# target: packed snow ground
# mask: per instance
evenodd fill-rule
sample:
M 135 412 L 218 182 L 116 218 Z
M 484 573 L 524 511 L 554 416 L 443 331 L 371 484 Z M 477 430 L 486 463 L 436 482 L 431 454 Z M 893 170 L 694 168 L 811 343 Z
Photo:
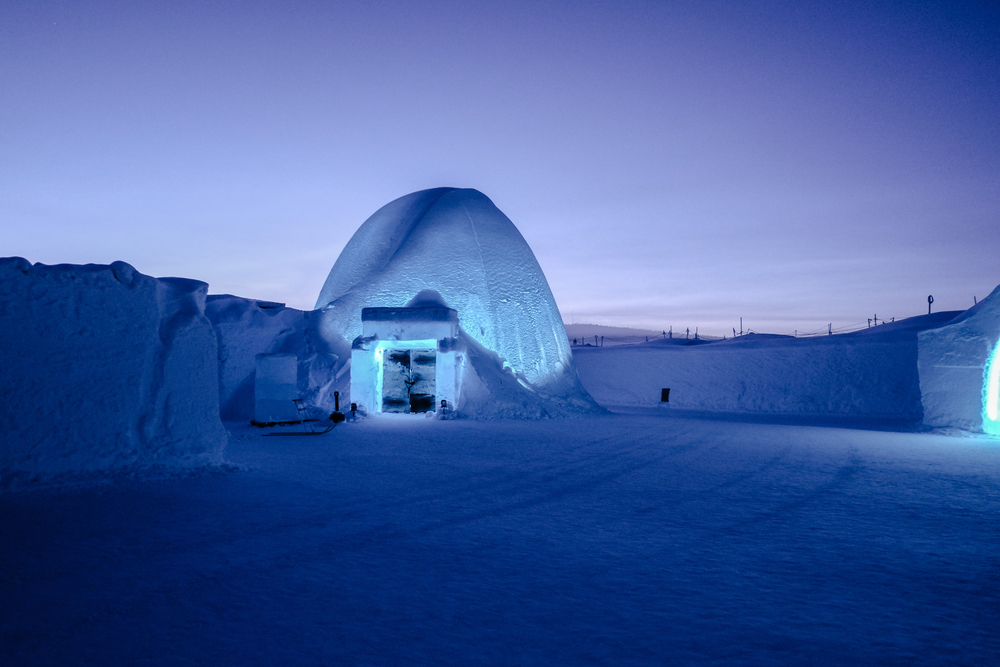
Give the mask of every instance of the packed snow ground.
M 537 422 L 486 422 L 389 419 L 343 424 L 324 436 L 273 438 L 252 427 L 231 425 L 226 457 L 236 469 L 207 469 L 204 474 L 0 495 L 0 664 L 266 665 L 283 664 L 399 665 L 922 664 L 996 664 L 1000 640 L 1000 440 L 988 438 L 687 419 L 649 411 Z

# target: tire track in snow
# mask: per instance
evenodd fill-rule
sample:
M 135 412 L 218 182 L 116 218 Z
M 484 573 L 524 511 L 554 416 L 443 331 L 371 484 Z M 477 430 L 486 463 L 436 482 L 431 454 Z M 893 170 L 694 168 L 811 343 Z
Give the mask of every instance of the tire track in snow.
M 435 504 L 446 510 L 441 518 L 429 521 L 425 520 L 404 528 L 397 522 L 384 521 L 363 530 L 337 536 L 322 547 L 332 553 L 365 550 L 375 543 L 385 543 L 502 515 L 557 501 L 568 496 L 579 493 L 700 448 L 701 444 L 690 442 L 660 449 L 657 456 L 644 456 L 636 460 L 635 454 L 652 451 L 648 441 L 654 436 L 665 437 L 658 424 L 638 431 L 629 441 L 641 443 L 628 447 L 607 448 L 610 443 L 622 443 L 622 435 L 604 437 L 552 453 L 533 456 L 527 461 L 544 462 L 556 456 L 557 460 L 532 469 L 510 471 L 504 467 L 503 475 L 486 483 L 478 482 L 461 486 L 461 492 L 432 493 L 420 492 L 415 497 L 408 495 L 390 503 L 377 503 L 380 511 L 402 508 L 414 509 L 418 516 L 436 513 Z M 348 517 L 343 511 L 323 512 L 323 518 L 314 515 L 298 525 L 329 524 Z M 370 514 L 375 503 L 370 501 L 350 512 L 351 518 Z M 567 460 L 566 453 L 576 453 L 594 449 L 590 456 Z M 622 461 L 634 460 L 632 464 L 621 465 Z M 464 511 L 460 508 L 470 505 L 474 508 Z M 287 530 L 298 530 L 293 526 L 287 526 Z M 320 545 L 310 547 L 311 552 Z M 679 434 L 669 434 L 671 439 Z
M 856 447 L 851 447 L 848 452 L 849 456 L 848 463 L 840 466 L 828 481 L 801 493 L 797 493 L 793 499 L 782 503 L 771 509 L 759 512 L 728 525 L 723 532 L 728 532 L 763 523 L 785 519 L 816 503 L 850 482 L 863 468 L 858 452 Z

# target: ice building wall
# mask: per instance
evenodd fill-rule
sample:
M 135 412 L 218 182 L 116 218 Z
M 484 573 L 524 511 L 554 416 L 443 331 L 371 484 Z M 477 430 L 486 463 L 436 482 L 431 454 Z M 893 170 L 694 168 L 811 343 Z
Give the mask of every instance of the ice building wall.
M 362 308 L 399 308 L 423 290 L 435 290 L 457 314 L 461 331 L 471 342 L 496 356 L 501 368 L 506 368 L 525 390 L 544 398 L 558 398 L 585 408 L 596 407 L 579 382 L 561 317 L 545 278 L 530 248 L 512 223 L 484 194 L 472 189 L 440 188 L 413 193 L 391 202 L 372 215 L 353 236 L 334 265 L 320 293 L 316 308 L 322 310 L 322 331 L 333 353 L 346 357 L 355 338 L 362 334 Z
M 688 411 L 905 424 L 920 423 L 921 409 L 918 383 L 916 331 L 886 327 L 871 336 L 855 334 L 802 338 L 750 334 L 725 341 L 686 345 L 677 340 L 608 348 L 577 348 L 577 362 L 583 384 L 600 404 L 610 407 L 660 407 L 674 411 Z M 661 402 L 662 388 L 670 388 L 667 405 Z
M 1000 287 L 970 310 L 923 315 L 845 335 L 799 338 L 751 335 L 711 343 L 677 340 L 608 348 L 576 348 L 577 367 L 585 387 L 600 404 L 609 407 L 658 407 L 675 411 L 764 415 L 794 418 L 813 418 L 954 429 L 1000 435 Z M 670 388 L 668 404 L 660 401 L 663 388 Z
M 301 398 L 314 411 L 310 416 L 326 417 L 333 409 L 333 392 L 338 389 L 345 393 L 349 376 L 348 355 L 339 356 L 331 351 L 317 329 L 321 313 L 287 308 L 282 304 L 227 295 L 211 295 L 207 297 L 206 314 L 213 326 L 217 337 L 221 416 L 224 421 L 251 422 L 289 421 L 300 418 L 292 399 Z M 263 381 L 258 383 L 258 370 Z
M 204 312 L 207 284 L 196 280 L 151 278 L 123 262 L 106 265 L 34 265 L 21 258 L 0 259 L 0 385 L 4 394 L 0 406 L 0 486 L 50 479 L 74 477 L 149 466 L 183 466 L 220 463 L 227 436 L 219 418 L 216 337 Z
M 921 398 L 925 425 L 936 427 L 951 427 L 1000 435 L 1000 285 L 988 297 L 960 315 L 943 327 L 919 333 L 919 365 Z
M 363 333 L 354 340 L 352 352 L 350 400 L 366 412 L 383 413 L 435 413 L 444 417 L 450 407 L 454 411 L 460 390 L 460 375 L 464 355 L 457 340 L 459 332 L 457 314 L 433 291 L 427 290 L 420 293 L 403 308 L 365 308 L 362 312 Z

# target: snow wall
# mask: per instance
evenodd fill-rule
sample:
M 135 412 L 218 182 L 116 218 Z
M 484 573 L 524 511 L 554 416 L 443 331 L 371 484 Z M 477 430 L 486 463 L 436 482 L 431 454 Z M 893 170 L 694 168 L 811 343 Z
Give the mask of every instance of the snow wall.
M 255 419 L 255 380 L 258 355 L 296 355 L 296 394 L 311 408 L 310 417 L 327 417 L 334 409 L 333 392 L 339 390 L 346 399 L 349 388 L 349 366 L 344 364 L 351 356 L 340 357 L 332 351 L 318 331 L 321 313 L 317 311 L 302 311 L 279 304 L 227 295 L 211 295 L 207 297 L 206 313 L 214 328 L 217 338 L 221 418 L 226 421 L 248 422 Z M 294 410 L 294 404 L 288 401 L 288 410 Z
M 663 409 L 792 417 L 846 418 L 894 424 L 919 424 L 933 428 L 952 428 L 1000 435 L 1000 287 L 968 311 L 952 311 L 920 316 L 850 334 L 809 338 L 790 338 L 786 336 L 748 335 L 725 341 L 699 342 L 676 339 L 609 348 L 579 347 L 573 349 L 582 383 L 597 401 L 607 407 L 659 407 Z M 661 390 L 669 387 L 669 403 L 661 403 Z
M 879 335 L 845 335 L 811 338 L 796 338 L 750 334 L 726 341 L 696 344 L 678 340 L 609 348 L 583 347 L 574 349 L 583 385 L 601 405 L 609 407 L 662 407 L 666 409 L 797 417 L 844 417 L 900 423 L 920 422 L 921 408 L 917 367 L 917 337 L 914 331 L 888 330 Z M 661 389 L 670 388 L 668 404 L 661 404 Z
M 219 418 L 216 336 L 205 314 L 206 283 L 176 278 L 157 279 L 141 274 L 123 261 L 107 265 L 33 265 L 23 258 L 0 258 L 0 385 L 4 389 L 0 410 L 0 487 L 8 488 L 24 483 L 77 478 L 111 471 L 164 466 L 191 466 L 221 463 L 227 436 Z
M 919 367 L 924 423 L 933 427 L 950 427 L 973 431 L 983 431 L 1000 436 L 1000 350 L 1000 285 L 988 297 L 941 328 L 919 333 Z
M 353 339 L 362 334 L 361 311 L 363 307 L 401 307 L 423 290 L 435 290 L 458 314 L 462 334 L 472 345 L 477 380 L 470 378 L 470 385 L 486 393 L 476 400 L 474 391 L 466 392 L 470 402 L 458 408 L 465 416 L 513 416 L 518 407 L 532 405 L 531 414 L 551 415 L 599 409 L 580 384 L 562 320 L 545 278 L 529 246 L 512 223 L 484 194 L 472 189 L 440 188 L 413 193 L 391 202 L 372 215 L 351 238 L 334 265 L 320 293 L 316 308 L 322 310 L 322 332 L 333 353 L 348 359 Z M 486 366 L 495 362 L 510 378 L 509 382 Z M 507 408 L 489 408 L 491 400 L 505 402 Z

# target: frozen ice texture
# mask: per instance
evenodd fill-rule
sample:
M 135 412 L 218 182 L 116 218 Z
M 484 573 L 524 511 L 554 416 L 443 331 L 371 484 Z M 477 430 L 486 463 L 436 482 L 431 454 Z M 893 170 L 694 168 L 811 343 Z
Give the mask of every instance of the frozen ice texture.
M 174 278 L 157 279 L 142 274 L 123 261 L 109 265 L 33 265 L 23 258 L 0 258 L 0 385 L 3 389 L 0 417 L 3 445 L 0 449 L 0 486 L 155 466 L 184 466 L 221 463 L 227 435 L 219 419 L 216 336 L 204 312 L 207 285 L 199 281 Z
M 1000 434 L 1000 422 L 990 417 L 991 404 L 1000 417 L 1000 286 L 989 297 L 967 311 L 949 311 L 914 317 L 849 334 L 808 338 L 750 334 L 725 341 L 703 342 L 658 339 L 642 344 L 606 348 L 581 346 L 574 350 L 583 386 L 605 407 L 638 407 L 709 412 L 902 424 Z M 669 387 L 669 403 L 661 402 L 661 390 Z
M 472 189 L 439 188 L 409 194 L 386 205 L 368 219 L 347 244 L 330 273 L 315 305 L 323 311 L 322 331 L 336 353 L 347 356 L 352 340 L 362 333 L 361 312 L 365 307 L 400 307 L 424 290 L 434 290 L 457 312 L 461 329 L 470 340 L 497 358 L 500 370 L 507 367 L 523 388 L 545 396 L 566 398 L 590 409 L 593 403 L 580 385 L 562 320 L 544 275 L 528 245 L 512 223 L 484 194 Z
M 254 383 L 255 391 L 255 421 L 262 423 L 296 421 L 302 419 L 295 402 L 299 398 L 297 391 L 298 359 L 295 354 L 258 354 L 256 358 L 256 371 Z
M 988 297 L 957 317 L 944 327 L 919 333 L 919 364 L 921 397 L 925 424 L 934 427 L 949 427 L 972 431 L 983 431 L 1000 435 L 1000 423 L 990 415 L 989 407 L 997 408 L 997 387 L 990 382 L 1000 379 L 995 374 L 990 378 L 990 360 L 997 364 L 996 352 L 1000 338 L 1000 285 Z
M 255 382 L 258 355 L 291 354 L 297 357 L 297 375 L 292 398 L 302 398 L 313 410 L 310 417 L 326 417 L 334 408 L 333 391 L 345 391 L 349 367 L 342 364 L 349 356 L 339 357 L 331 352 L 317 329 L 320 313 L 285 307 L 281 304 L 228 295 L 208 295 L 206 313 L 215 330 L 219 349 L 219 380 L 222 421 L 272 421 L 255 415 L 256 393 Z M 298 420 L 298 413 L 290 398 L 282 409 L 285 416 Z
M 900 423 L 918 423 L 921 417 L 917 367 L 916 333 L 906 330 L 886 327 L 877 335 L 843 335 L 802 338 L 751 334 L 724 341 L 685 345 L 683 341 L 660 340 L 646 344 L 611 347 L 582 347 L 576 349 L 577 365 L 585 387 L 600 404 L 611 407 L 662 407 L 666 409 L 797 417 L 852 419 Z M 661 389 L 670 388 L 669 404 L 661 405 Z

